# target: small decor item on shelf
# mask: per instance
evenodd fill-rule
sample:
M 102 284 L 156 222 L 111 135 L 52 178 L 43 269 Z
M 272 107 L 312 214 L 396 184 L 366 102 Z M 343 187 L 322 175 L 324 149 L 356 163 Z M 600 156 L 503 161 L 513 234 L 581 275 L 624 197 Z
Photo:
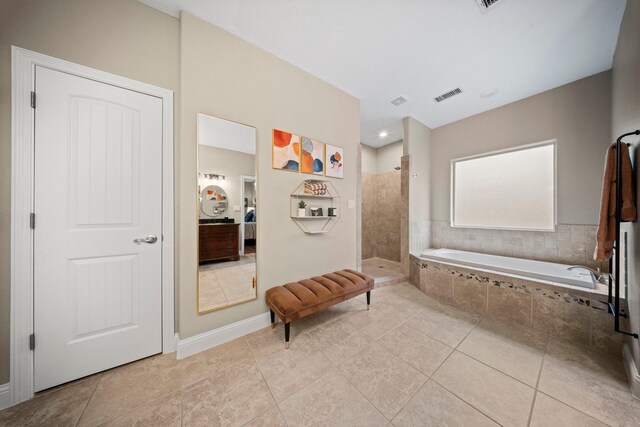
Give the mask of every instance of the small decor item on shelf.
M 306 211 L 305 209 L 307 205 L 305 201 L 304 200 L 300 200 L 298 203 L 298 217 L 305 217 L 306 215 Z
M 318 196 L 327 195 L 327 184 L 320 182 L 307 182 L 304 186 L 304 194 L 309 195 Z
M 325 153 L 325 163 L 326 167 L 325 176 L 330 177 L 339 178 L 343 178 L 343 148 L 330 145 L 331 144 L 326 144 Z
M 322 207 L 310 207 L 310 212 L 312 217 L 319 217 L 323 216 L 323 211 Z
M 339 216 L 338 215 L 338 208 L 334 207 L 329 207 L 328 210 L 328 216 L 333 217 Z

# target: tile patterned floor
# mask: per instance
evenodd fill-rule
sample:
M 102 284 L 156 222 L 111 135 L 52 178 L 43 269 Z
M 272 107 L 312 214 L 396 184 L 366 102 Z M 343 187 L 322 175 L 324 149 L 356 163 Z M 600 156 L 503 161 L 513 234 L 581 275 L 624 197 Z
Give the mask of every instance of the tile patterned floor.
M 201 312 L 213 310 L 235 304 L 255 299 L 256 295 L 256 291 L 253 285 L 253 278 L 256 273 L 256 261 L 255 254 L 248 254 L 243 256 L 237 261 L 206 263 L 199 266 L 199 308 Z
M 371 258 L 362 260 L 362 271 L 367 274 L 375 278 L 375 286 L 378 287 L 387 286 L 401 283 L 406 281 L 406 278 L 402 271 L 402 267 L 400 263 L 380 258 Z
M 281 323 L 275 329 L 267 328 L 177 362 L 172 354 L 152 357 L 48 391 L 27 402 L 0 412 L 0 425 L 111 426 L 188 426 L 197 425 L 302 426 L 306 425 L 373 426 L 455 425 L 466 426 L 640 426 L 640 401 L 631 396 L 621 360 L 549 337 L 546 333 L 524 329 L 489 318 L 471 315 L 433 301 L 410 285 L 404 284 L 374 289 L 371 310 L 366 311 L 364 295 L 292 324 L 291 349 L 283 349 Z

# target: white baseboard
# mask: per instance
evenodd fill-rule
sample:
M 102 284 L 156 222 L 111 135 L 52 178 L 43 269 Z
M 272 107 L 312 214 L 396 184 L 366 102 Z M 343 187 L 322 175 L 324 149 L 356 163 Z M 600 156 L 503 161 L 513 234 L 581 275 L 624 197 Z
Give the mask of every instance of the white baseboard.
M 624 364 L 627 375 L 630 385 L 632 394 L 636 397 L 640 399 L 640 374 L 634 360 L 630 349 L 627 343 L 624 345 L 623 356 Z
M 266 327 L 271 325 L 269 311 L 261 314 L 194 336 L 182 340 L 178 340 L 177 347 L 177 359 L 182 359 L 194 354 L 201 352 Z
M 11 406 L 10 391 L 10 385 L 11 384 L 7 383 L 6 384 L 0 385 L 0 410 L 4 409 L 10 406 Z

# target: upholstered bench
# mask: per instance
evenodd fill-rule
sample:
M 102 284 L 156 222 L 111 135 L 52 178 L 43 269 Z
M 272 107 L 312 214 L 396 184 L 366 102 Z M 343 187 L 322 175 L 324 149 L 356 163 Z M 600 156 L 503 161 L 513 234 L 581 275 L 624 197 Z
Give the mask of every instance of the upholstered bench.
M 266 302 L 270 309 L 272 328 L 275 327 L 275 314 L 285 325 L 285 348 L 289 348 L 290 328 L 290 322 L 313 314 L 321 310 L 365 293 L 367 298 L 367 310 L 370 305 L 370 293 L 374 285 L 374 279 L 366 274 L 353 270 L 348 269 L 287 284 L 283 286 L 274 287 L 266 291 Z

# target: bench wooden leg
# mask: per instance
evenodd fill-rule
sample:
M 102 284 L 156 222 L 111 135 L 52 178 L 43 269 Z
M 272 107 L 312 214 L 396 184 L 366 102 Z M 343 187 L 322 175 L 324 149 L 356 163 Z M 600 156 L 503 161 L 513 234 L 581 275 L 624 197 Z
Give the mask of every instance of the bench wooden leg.
M 370 301 L 371 291 L 367 291 L 366 293 L 367 305 L 367 310 L 371 309 L 370 308 Z
M 290 330 L 290 323 L 285 323 L 285 348 L 287 349 L 289 348 Z
M 275 319 L 275 314 L 273 310 L 270 310 L 271 326 L 272 329 L 275 328 L 276 324 Z

